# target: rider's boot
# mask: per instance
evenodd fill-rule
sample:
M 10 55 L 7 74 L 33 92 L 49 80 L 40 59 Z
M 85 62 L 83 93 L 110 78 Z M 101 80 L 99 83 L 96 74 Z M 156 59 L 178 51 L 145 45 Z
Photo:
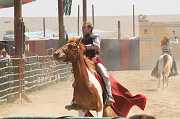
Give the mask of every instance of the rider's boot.
M 169 73 L 169 77 L 178 75 L 177 67 L 176 62 L 173 56 L 173 62 L 170 74 Z

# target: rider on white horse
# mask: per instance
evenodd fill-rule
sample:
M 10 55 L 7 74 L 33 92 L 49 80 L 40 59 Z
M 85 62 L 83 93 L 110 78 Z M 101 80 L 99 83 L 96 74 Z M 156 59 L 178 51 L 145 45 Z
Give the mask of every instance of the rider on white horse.
M 170 43 L 172 43 L 170 40 L 172 39 L 168 38 L 166 43 L 162 44 L 164 43 L 161 44 L 162 52 L 163 54 L 166 53 L 170 55 L 173 59 L 173 62 L 170 75 L 168 76 L 174 76 L 178 75 L 177 67 L 175 59 L 171 51 Z
M 82 29 L 83 33 L 83 37 L 79 38 L 80 41 L 81 39 L 81 43 L 84 44 L 86 49 L 85 54 L 89 59 L 92 59 L 98 57 L 100 49 L 100 41 L 99 36 L 96 35 L 92 33 L 93 29 L 93 25 L 89 22 L 87 22 L 83 24 Z M 105 90 L 106 94 L 106 98 L 107 97 L 105 101 L 105 104 L 110 105 L 114 102 L 114 97 L 113 99 L 111 88 L 111 84 L 109 80 L 109 75 L 105 66 L 101 63 L 97 63 L 96 66 L 96 68 L 98 72 L 102 77 L 105 85 L 106 91 Z M 66 106 L 66 108 L 72 109 L 76 102 L 72 101 L 72 103 L 71 104 Z
M 173 55 L 172 54 L 171 50 L 170 43 L 175 43 L 169 40 L 172 40 L 166 36 L 162 38 L 164 39 L 161 40 L 161 46 L 162 54 L 166 54 L 165 53 L 170 55 L 173 59 L 173 62 L 170 74 L 169 73 L 169 78 L 170 76 L 174 76 L 178 75 L 177 67 L 175 59 Z M 156 73 L 158 68 L 158 61 L 157 63 L 151 74 L 151 75 L 156 77 Z M 173 40 L 175 40 L 174 38 Z M 178 43 L 177 41 L 176 43 Z

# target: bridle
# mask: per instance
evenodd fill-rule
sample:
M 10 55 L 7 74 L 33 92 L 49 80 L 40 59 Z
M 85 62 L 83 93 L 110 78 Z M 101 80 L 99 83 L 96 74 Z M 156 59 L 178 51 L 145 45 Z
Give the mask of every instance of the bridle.
M 69 43 L 70 44 L 66 44 L 68 48 L 67 47 L 67 51 L 66 49 L 62 49 L 63 53 L 65 53 L 65 58 L 64 62 L 68 62 L 71 61 L 72 57 L 72 52 L 73 52 L 77 53 L 75 54 L 78 58 L 80 54 L 80 43 L 74 43 L 73 45 Z M 70 45 L 72 45 L 70 46 L 74 48 L 69 49 Z M 73 59 L 76 60 L 78 59 Z

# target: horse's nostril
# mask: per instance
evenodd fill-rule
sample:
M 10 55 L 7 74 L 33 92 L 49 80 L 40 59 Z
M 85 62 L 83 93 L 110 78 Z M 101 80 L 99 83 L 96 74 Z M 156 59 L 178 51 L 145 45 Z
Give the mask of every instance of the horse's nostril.
M 63 57 L 66 55 L 63 53 L 62 53 L 58 56 Z
M 54 52 L 54 54 L 58 54 L 58 52 Z

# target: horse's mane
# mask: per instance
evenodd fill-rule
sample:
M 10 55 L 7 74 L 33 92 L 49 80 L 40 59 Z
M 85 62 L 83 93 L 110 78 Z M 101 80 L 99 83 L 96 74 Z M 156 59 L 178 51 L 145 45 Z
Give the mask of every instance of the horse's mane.
M 169 41 L 170 40 L 168 36 L 163 36 L 160 41 L 161 46 L 164 45 L 166 45 Z
M 81 50 L 84 51 L 85 49 L 84 45 L 83 45 L 77 37 L 71 37 L 68 39 L 68 43 L 78 43 L 78 45 L 79 45 Z

